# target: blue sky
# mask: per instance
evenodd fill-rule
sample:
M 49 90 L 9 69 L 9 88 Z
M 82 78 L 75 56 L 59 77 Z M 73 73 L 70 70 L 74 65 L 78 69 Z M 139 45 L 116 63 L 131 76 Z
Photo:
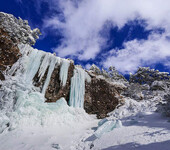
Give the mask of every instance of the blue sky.
M 158 69 L 161 71 L 170 71 L 170 18 L 170 0 L 160 0 L 113 0 L 40 0 L 4 0 L 0 2 L 0 11 L 12 14 L 17 17 L 28 20 L 31 27 L 34 28 L 38 27 L 41 31 L 42 35 L 35 45 L 36 48 L 49 52 L 56 52 L 57 55 L 61 57 L 70 58 L 74 60 L 76 64 L 80 64 L 87 68 L 94 63 L 100 67 L 108 68 L 111 65 L 116 67 L 121 73 L 126 74 L 130 72 L 135 72 L 139 66 L 144 66 Z

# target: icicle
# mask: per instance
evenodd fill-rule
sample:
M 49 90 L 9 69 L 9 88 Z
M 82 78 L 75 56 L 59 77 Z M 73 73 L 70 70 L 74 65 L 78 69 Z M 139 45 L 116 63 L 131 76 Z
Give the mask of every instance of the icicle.
M 31 48 L 31 51 L 28 57 L 29 57 L 29 61 L 27 67 L 26 66 L 25 79 L 27 83 L 32 82 L 33 79 L 36 74 L 37 73 L 41 63 L 41 59 L 44 54 L 42 51 L 39 51 Z
M 40 77 L 39 80 L 40 81 L 44 75 L 47 69 L 50 64 L 50 58 L 51 54 L 49 53 L 47 53 L 44 58 L 42 62 L 40 67 L 38 76 Z
M 65 86 L 66 84 L 68 73 L 68 69 L 70 65 L 70 61 L 66 59 L 63 59 L 62 62 L 60 69 L 60 79 L 62 86 Z
M 81 68 L 80 67 L 76 67 L 74 70 L 74 75 L 71 80 L 71 87 L 70 96 L 69 105 L 74 107 L 83 108 L 84 106 L 84 102 L 85 86 L 85 80 L 91 81 L 89 80 L 91 80 L 87 73 Z
M 16 73 L 22 74 L 21 73 L 25 76 L 25 80 L 28 80 L 27 75 L 31 70 L 31 69 L 35 69 L 35 64 L 33 67 L 32 65 L 35 60 L 39 62 L 40 64 L 40 60 L 42 56 L 43 54 L 43 52 L 41 51 L 36 50 L 38 49 L 34 49 L 29 45 L 24 44 L 20 44 L 18 45 L 21 55 L 22 53 L 22 57 L 20 57 L 16 63 L 12 65 L 12 66 L 8 71 L 7 69 L 7 74 L 9 75 L 13 75 L 15 73 L 16 76 Z M 36 60 L 37 55 L 40 59 L 39 59 Z M 34 56 L 35 54 L 36 56 L 36 57 Z
M 60 58 L 59 58 L 55 56 L 51 56 L 50 66 L 49 67 L 47 77 L 43 86 L 42 93 L 45 94 L 45 92 L 49 84 L 52 73 L 55 67 L 56 63 L 59 64 L 60 62 Z

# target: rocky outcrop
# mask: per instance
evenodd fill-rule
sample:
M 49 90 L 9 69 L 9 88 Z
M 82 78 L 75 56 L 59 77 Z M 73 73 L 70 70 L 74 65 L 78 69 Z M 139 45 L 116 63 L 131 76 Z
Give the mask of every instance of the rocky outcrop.
M 36 39 L 38 39 L 40 34 L 40 32 L 37 28 L 33 30 L 32 31 L 29 25 L 28 26 L 28 21 L 24 20 L 15 18 L 13 15 L 1 12 L 0 13 L 0 80 L 4 80 L 5 78 L 2 72 L 6 70 L 8 68 L 6 67 L 11 67 L 19 58 L 21 55 L 18 48 L 17 44 L 20 43 L 28 44 L 32 45 L 35 44 Z
M 23 20 L 20 18 L 18 19 L 11 15 L 3 13 L 0 13 L 0 80 L 5 80 L 4 71 L 12 66 L 22 56 L 19 49 L 17 45 L 21 43 L 26 44 L 33 45 L 38 37 L 40 33 L 38 29 L 31 30 L 29 26 L 27 21 Z M 98 74 L 94 72 L 94 73 L 87 71 L 91 78 L 91 82 L 86 82 L 85 87 L 84 108 L 87 113 L 92 114 L 97 114 L 97 118 L 102 118 L 106 117 L 108 113 L 114 110 L 119 103 L 120 100 L 122 99 L 120 94 L 124 87 L 118 84 L 113 84 L 112 78 L 108 76 L 111 75 L 103 70 L 101 72 L 98 67 Z M 63 96 L 69 103 L 70 92 L 71 86 L 71 80 L 73 76 L 75 67 L 74 62 L 70 60 L 70 64 L 68 70 L 67 83 L 63 86 L 60 79 L 60 73 L 61 63 L 55 67 L 50 78 L 50 81 L 46 90 L 45 93 L 46 102 L 55 102 Z M 40 81 L 38 71 L 33 79 L 33 83 L 36 88 L 33 90 L 41 91 L 46 80 L 49 68 L 47 68 L 45 73 Z M 117 72 L 111 77 L 119 76 L 119 79 L 124 77 L 120 76 Z M 44 56 L 41 58 L 44 59 Z
M 55 102 L 62 97 L 64 97 L 68 103 L 69 99 L 70 89 L 71 82 L 71 79 L 73 75 L 74 68 L 74 64 L 75 63 L 71 62 L 68 70 L 68 74 L 67 81 L 65 86 L 62 86 L 59 75 L 60 73 L 60 66 L 57 66 L 54 70 L 51 76 L 50 82 L 47 89 L 45 93 L 46 102 Z M 41 91 L 42 89 L 42 87 L 45 81 L 47 75 L 48 69 L 47 70 L 45 74 L 42 78 L 41 81 L 39 81 L 38 72 L 34 78 L 34 84 L 35 86 L 40 88 Z
M 90 71 L 86 71 L 82 69 L 84 71 L 76 74 L 77 75 L 74 81 L 82 83 L 80 80 L 85 78 L 86 75 L 91 77 L 91 82 L 85 82 L 85 86 L 84 107 L 85 111 L 90 114 L 96 114 L 98 118 L 102 118 L 106 117 L 108 113 L 112 111 L 117 107 L 123 104 L 124 100 L 123 96 L 132 98 L 138 101 L 141 100 L 149 100 L 158 97 L 168 103 L 169 107 L 170 78 L 169 74 L 165 72 L 160 72 L 156 70 L 144 67 L 140 67 L 135 74 L 130 76 L 130 81 L 128 81 L 113 67 L 111 67 L 107 70 L 102 69 L 101 71 L 96 65 L 92 65 Z M 14 63 L 19 62 L 20 58 L 24 58 L 25 53 L 21 49 L 21 53 L 18 47 L 18 44 L 23 44 L 27 46 L 28 50 L 31 50 L 31 45 L 35 44 L 36 39 L 38 39 L 40 33 L 39 29 L 32 30 L 29 26 L 27 21 L 23 20 L 20 18 L 18 19 L 11 15 L 0 12 L 0 84 L 0 88 L 1 94 L 5 88 L 2 88 L 3 84 L 1 84 L 5 79 L 7 71 L 12 67 Z M 47 68 L 45 67 L 43 74 L 40 78 L 38 69 L 41 70 L 40 64 L 44 64 L 42 62 L 47 54 L 45 53 L 34 49 L 28 52 L 35 52 L 39 61 L 39 65 L 33 77 L 33 90 L 36 91 L 41 92 L 48 75 L 49 79 L 50 79 L 43 93 L 46 99 L 46 102 L 55 102 L 63 96 L 67 101 L 69 103 L 71 87 L 72 86 L 71 82 L 73 78 L 75 71 L 76 66 L 75 66 L 73 61 L 69 60 L 69 65 L 66 84 L 63 85 L 61 82 L 60 76 L 62 61 L 64 59 L 61 59 L 52 54 L 48 54 L 50 59 L 47 62 Z M 60 60 L 54 65 L 49 77 L 48 74 L 50 69 L 50 65 L 53 59 L 52 58 Z M 84 95 L 84 80 L 82 85 L 75 84 L 76 88 L 82 89 Z M 76 92 L 78 91 L 75 89 L 72 95 L 79 98 L 80 97 Z M 11 98 L 15 98 L 15 92 Z M 24 65 L 18 63 L 19 67 Z M 8 100 L 8 96 L 6 96 L 6 101 Z M 15 75 L 15 69 L 13 74 L 10 75 Z M 32 59 L 36 62 L 37 59 Z M 32 83 L 32 77 L 30 82 Z M 2 99 L 1 97 L 0 103 Z
M 106 117 L 109 112 L 113 111 L 122 99 L 121 95 L 120 94 L 122 90 L 124 90 L 125 87 L 118 84 L 116 85 L 110 82 L 110 83 L 106 80 L 103 78 L 99 78 L 95 75 L 91 73 L 90 74 L 91 78 L 91 82 L 89 83 L 86 82 L 86 87 L 84 108 L 88 113 L 93 114 L 97 114 L 98 119 L 99 118 L 103 118 Z
M 47 102 L 56 102 L 59 98 L 64 97 L 68 103 L 69 99 L 70 91 L 71 79 L 73 75 L 74 68 L 74 64 L 72 63 L 71 63 L 68 70 L 68 76 L 67 81 L 65 86 L 62 86 L 61 81 L 60 83 L 59 76 L 60 69 L 59 67 L 55 69 L 54 70 L 52 75 L 51 78 L 48 88 L 47 88 L 45 96 L 47 100 Z
M 6 67 L 11 67 L 19 58 L 21 55 L 17 46 L 17 41 L 14 41 L 8 33 L 9 32 L 4 31 L 1 27 L 0 30 L 0 80 L 5 80 L 5 78 L 3 74 L 3 70 L 4 71 L 8 68 Z
M 136 73 L 135 74 L 131 74 L 130 77 L 130 83 L 138 83 L 142 85 L 143 84 L 151 85 L 154 81 L 169 81 L 170 79 L 169 73 L 167 72 L 159 72 L 159 70 L 151 69 L 148 67 L 139 67 Z
M 2 29 L 9 34 L 10 37 L 13 41 L 15 43 L 19 42 L 25 44 L 34 45 L 36 41 L 39 37 L 40 33 L 41 34 L 39 29 L 37 28 L 36 28 L 33 30 L 32 31 L 29 25 L 27 20 L 22 20 L 19 16 L 19 19 L 18 19 L 15 17 L 13 15 L 1 12 L 0 13 L 0 28 Z

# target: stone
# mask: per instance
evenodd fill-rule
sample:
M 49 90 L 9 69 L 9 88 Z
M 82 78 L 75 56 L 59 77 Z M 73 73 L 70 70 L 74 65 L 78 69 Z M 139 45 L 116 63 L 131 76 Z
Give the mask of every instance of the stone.
M 85 93 L 85 97 L 84 108 L 87 113 L 92 114 L 97 114 L 97 118 L 105 118 L 109 112 L 113 111 L 119 103 L 120 97 L 120 93 L 119 88 L 111 84 L 104 79 L 100 79 L 95 76 L 92 76 L 90 73 L 91 77 L 91 83 L 87 83 L 86 81 Z

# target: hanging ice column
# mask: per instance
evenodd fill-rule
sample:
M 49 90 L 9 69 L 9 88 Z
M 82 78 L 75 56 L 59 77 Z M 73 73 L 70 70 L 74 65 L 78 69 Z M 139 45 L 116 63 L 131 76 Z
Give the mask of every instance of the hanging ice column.
M 34 77 L 38 71 L 38 70 L 40 66 L 42 57 L 44 54 L 42 51 L 37 51 L 39 50 L 34 49 L 31 47 L 27 47 L 29 50 L 29 56 L 28 54 L 29 60 L 26 68 L 25 75 L 25 81 L 28 83 L 32 83 L 32 81 Z
M 66 84 L 68 73 L 68 69 L 70 65 L 70 61 L 66 59 L 63 59 L 62 62 L 60 69 L 60 77 L 61 85 L 63 86 L 67 85 Z
M 91 80 L 90 76 L 81 68 L 77 66 L 76 66 L 74 70 L 74 75 L 71 80 L 71 89 L 70 94 L 69 105 L 73 107 L 79 108 L 83 108 L 84 107 L 84 103 L 85 87 L 85 80 L 87 80 L 87 82 L 90 82 Z
M 24 63 L 25 67 L 25 69 L 24 74 L 27 85 L 28 83 L 32 84 L 32 81 L 36 74 L 38 72 L 39 82 L 45 74 L 46 71 L 48 71 L 46 79 L 42 88 L 42 93 L 45 94 L 45 92 L 49 84 L 52 73 L 53 72 L 56 65 L 60 65 L 60 58 L 55 56 L 54 55 L 50 53 L 46 53 L 42 51 L 35 49 L 27 45 L 20 45 L 21 53 L 25 56 L 26 62 Z
M 48 67 L 50 64 L 50 58 L 51 54 L 49 53 L 47 53 L 44 58 L 39 69 L 38 76 L 39 76 L 39 80 L 40 82 L 45 73 L 48 68 Z
M 50 64 L 48 71 L 48 73 L 44 84 L 42 90 L 42 92 L 44 95 L 49 84 L 51 76 L 56 64 L 60 64 L 60 58 L 59 58 L 55 56 L 51 56 L 50 59 L 51 59 Z

